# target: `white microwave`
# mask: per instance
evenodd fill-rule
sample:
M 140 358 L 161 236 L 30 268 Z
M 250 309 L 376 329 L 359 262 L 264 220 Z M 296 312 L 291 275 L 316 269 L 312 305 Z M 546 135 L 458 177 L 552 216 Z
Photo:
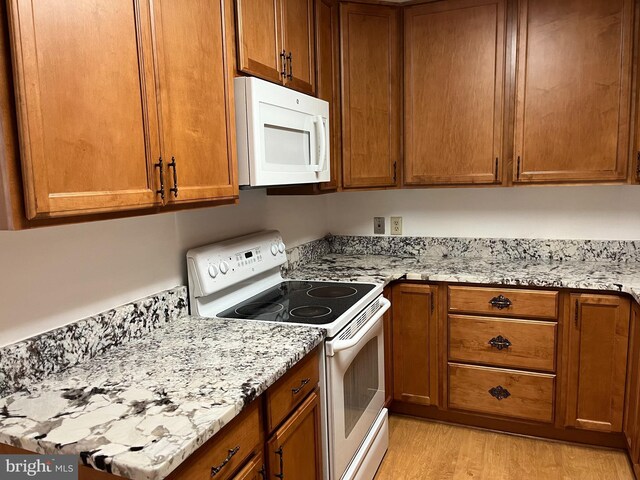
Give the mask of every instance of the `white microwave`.
M 239 185 L 253 187 L 325 182 L 330 180 L 330 145 L 329 106 L 327 102 L 266 81 L 251 77 L 239 77 L 234 80 L 235 92 L 236 124 L 238 159 Z

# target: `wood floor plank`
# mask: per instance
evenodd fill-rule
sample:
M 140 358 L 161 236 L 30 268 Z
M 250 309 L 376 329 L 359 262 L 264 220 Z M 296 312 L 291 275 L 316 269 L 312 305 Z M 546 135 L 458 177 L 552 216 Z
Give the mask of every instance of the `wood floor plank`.
M 511 480 L 516 479 L 543 480 L 635 480 L 625 452 L 522 437 L 446 424 L 415 418 L 393 415 L 390 419 L 390 447 L 374 480 Z

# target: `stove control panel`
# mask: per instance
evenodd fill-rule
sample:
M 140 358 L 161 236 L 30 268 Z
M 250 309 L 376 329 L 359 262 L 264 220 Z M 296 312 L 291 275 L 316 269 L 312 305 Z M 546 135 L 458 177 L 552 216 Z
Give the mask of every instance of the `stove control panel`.
M 277 271 L 286 261 L 286 248 L 279 231 L 266 231 L 190 250 L 187 254 L 187 262 L 190 288 L 194 297 L 203 297 L 248 280 L 253 277 L 272 270 Z

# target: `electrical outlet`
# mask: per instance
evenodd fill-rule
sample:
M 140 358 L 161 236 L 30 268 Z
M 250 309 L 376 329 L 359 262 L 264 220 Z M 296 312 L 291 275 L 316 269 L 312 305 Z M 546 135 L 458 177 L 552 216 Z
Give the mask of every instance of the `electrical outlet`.
M 402 235 L 402 217 L 391 217 L 391 224 L 390 231 L 391 235 Z
M 374 234 L 384 234 L 385 232 L 385 217 L 374 217 Z

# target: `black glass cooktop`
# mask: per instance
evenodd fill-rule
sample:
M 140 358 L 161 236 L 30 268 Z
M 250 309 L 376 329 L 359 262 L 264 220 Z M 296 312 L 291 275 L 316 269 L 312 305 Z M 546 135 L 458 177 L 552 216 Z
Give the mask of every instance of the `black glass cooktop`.
M 371 284 L 351 283 L 319 282 L 285 281 L 216 315 L 220 317 L 227 318 L 286 322 L 319 325 L 330 323 L 337 319 L 375 287 Z

